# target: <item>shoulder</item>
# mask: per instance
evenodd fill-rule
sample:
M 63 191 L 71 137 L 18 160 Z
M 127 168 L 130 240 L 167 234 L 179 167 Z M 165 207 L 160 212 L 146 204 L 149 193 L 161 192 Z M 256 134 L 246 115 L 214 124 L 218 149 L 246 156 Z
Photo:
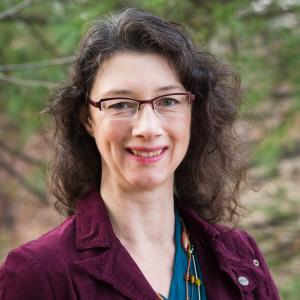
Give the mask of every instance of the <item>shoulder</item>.
M 30 298 L 35 299 L 51 299 L 51 290 L 42 267 L 37 258 L 25 248 L 21 247 L 10 252 L 4 264 L 0 268 L 0 299 L 28 299 Z
M 224 246 L 228 250 L 232 253 L 236 253 L 239 257 L 249 257 L 249 254 L 254 257 L 257 252 L 260 252 L 259 248 L 254 239 L 250 234 L 243 230 L 238 228 L 231 228 L 221 225 L 211 225 L 220 233 L 216 237 Z
M 250 262 L 249 259 L 251 259 L 251 263 L 255 265 L 261 262 L 262 268 L 268 270 L 262 253 L 254 238 L 250 234 L 244 230 L 239 228 L 231 228 L 223 225 L 217 224 L 210 224 L 210 232 L 214 232 L 214 234 L 210 236 L 211 243 L 216 252 L 233 259 L 240 260 L 245 260 Z
M 229 228 L 219 225 L 212 225 L 219 234 L 215 236 L 215 240 L 212 240 L 211 243 L 218 260 L 228 266 L 236 274 L 243 274 L 254 282 L 260 280 L 265 285 L 259 289 L 261 290 L 266 289 L 268 297 L 267 299 L 279 299 L 278 291 L 263 254 L 252 236 L 245 231 L 237 228 Z
M 49 283 L 49 275 L 54 273 L 59 274 L 66 265 L 71 249 L 74 248 L 75 231 L 74 218 L 70 217 L 66 221 L 56 228 L 45 234 L 33 241 L 26 243 L 9 253 L 5 261 L 0 268 L 0 299 L 52 299 L 52 290 Z
M 21 253 L 25 252 L 32 255 L 35 259 L 40 261 L 40 263 L 44 265 L 46 262 L 50 262 L 55 259 L 63 259 L 68 257 L 65 253 L 69 253 L 74 249 L 75 241 L 75 216 L 70 216 L 72 217 L 67 218 L 64 222 L 55 228 L 48 232 L 44 234 L 35 240 L 26 243 L 22 245 L 10 253 L 12 254 L 16 252 Z

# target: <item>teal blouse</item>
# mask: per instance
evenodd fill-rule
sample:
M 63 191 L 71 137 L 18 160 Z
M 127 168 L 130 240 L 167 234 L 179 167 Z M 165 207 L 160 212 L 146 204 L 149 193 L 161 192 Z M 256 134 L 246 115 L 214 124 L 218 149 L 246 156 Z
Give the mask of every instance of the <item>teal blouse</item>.
M 175 211 L 175 244 L 176 248 L 175 253 L 175 257 L 173 271 L 173 275 L 170 288 L 169 294 L 167 298 L 162 295 L 160 295 L 163 299 L 168 300 L 175 300 L 186 299 L 186 284 L 184 279 L 184 275 L 187 269 L 188 259 L 185 251 L 181 243 L 182 227 L 183 226 L 181 220 L 180 215 L 177 209 Z M 195 263 L 198 276 L 201 280 L 200 291 L 201 299 L 198 298 L 198 290 L 197 286 L 189 284 L 189 300 L 207 300 L 203 283 L 203 277 L 201 272 L 199 263 L 196 254 L 195 256 Z M 191 274 L 195 274 L 194 266 L 191 261 Z

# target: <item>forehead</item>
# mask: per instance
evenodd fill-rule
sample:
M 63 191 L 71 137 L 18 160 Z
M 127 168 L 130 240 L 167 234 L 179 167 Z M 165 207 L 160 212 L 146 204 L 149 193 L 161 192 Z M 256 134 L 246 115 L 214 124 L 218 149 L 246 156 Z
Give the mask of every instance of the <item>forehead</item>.
M 98 97 L 106 95 L 112 90 L 125 90 L 133 94 L 141 94 L 146 95 L 162 89 L 167 86 L 174 86 L 174 89 L 184 89 L 180 82 L 179 77 L 175 69 L 166 58 L 161 55 L 153 53 L 140 53 L 127 51 L 125 52 L 118 52 L 111 57 L 101 65 L 94 81 L 91 94 Z

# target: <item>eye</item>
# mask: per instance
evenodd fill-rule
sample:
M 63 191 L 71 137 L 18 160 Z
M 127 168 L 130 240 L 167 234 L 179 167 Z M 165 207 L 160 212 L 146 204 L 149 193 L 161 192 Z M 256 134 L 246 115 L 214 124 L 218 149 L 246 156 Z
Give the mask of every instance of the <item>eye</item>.
M 106 109 L 109 110 L 117 110 L 119 111 L 126 110 L 130 109 L 135 108 L 136 104 L 134 102 L 126 101 L 121 101 L 115 102 L 117 101 L 111 102 L 109 100 L 107 104 L 106 102 Z
M 116 103 L 109 106 L 108 109 L 113 109 L 120 110 L 128 108 L 128 103 L 124 102 L 118 102 L 120 103 Z
M 160 99 L 158 103 L 157 102 L 158 106 L 163 107 L 171 107 L 179 103 L 180 102 L 176 99 L 171 97 L 167 97 Z

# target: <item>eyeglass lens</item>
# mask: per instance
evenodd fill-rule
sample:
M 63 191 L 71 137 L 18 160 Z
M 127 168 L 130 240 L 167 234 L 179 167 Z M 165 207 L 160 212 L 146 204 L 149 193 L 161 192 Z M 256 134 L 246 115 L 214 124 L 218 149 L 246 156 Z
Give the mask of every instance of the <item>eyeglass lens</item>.
M 147 103 L 140 103 L 136 100 L 125 99 L 119 98 L 114 99 L 106 100 L 101 103 L 101 110 L 107 115 L 112 117 L 123 118 L 133 117 L 137 112 L 140 108 L 141 105 L 148 104 L 152 104 L 152 100 Z M 189 96 L 180 94 L 173 94 L 164 96 L 153 101 L 153 106 L 156 113 L 163 116 L 180 114 L 181 113 L 185 113 L 188 109 L 190 102 Z

